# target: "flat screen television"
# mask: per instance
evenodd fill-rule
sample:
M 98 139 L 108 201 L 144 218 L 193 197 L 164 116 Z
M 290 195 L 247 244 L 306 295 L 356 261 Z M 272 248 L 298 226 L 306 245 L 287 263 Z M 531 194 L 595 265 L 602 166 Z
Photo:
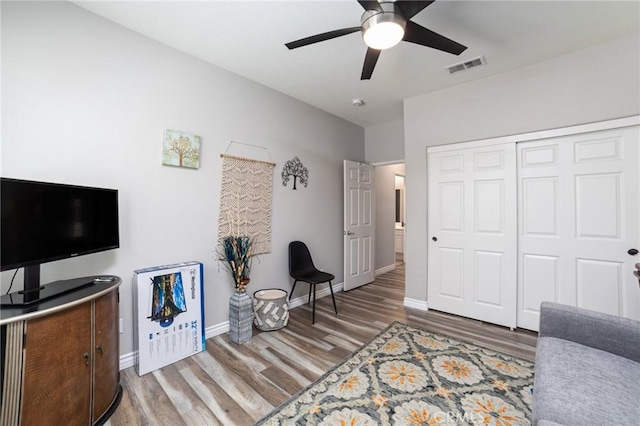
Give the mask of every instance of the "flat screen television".
M 55 296 L 54 292 L 65 292 L 82 283 L 70 282 L 67 286 L 59 285 L 46 291 L 47 286 L 40 286 L 40 264 L 73 257 L 119 248 L 118 190 L 4 178 L 0 178 L 0 256 L 1 270 L 5 271 L 25 267 L 23 290 L 8 296 L 15 296 L 8 299 L 3 296 L 2 305 L 25 304 L 34 303 L 46 297 Z

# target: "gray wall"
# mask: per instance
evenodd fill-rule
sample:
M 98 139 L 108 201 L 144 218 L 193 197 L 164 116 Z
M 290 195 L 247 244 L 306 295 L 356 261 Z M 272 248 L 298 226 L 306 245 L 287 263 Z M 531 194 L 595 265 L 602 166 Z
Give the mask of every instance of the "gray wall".
M 375 252 L 375 269 L 378 270 L 384 268 L 395 266 L 395 174 L 405 175 L 405 164 L 376 166 L 374 170 L 375 176 L 376 217 L 375 230 L 375 239 L 376 243 Z
M 366 127 L 365 130 L 366 162 L 371 163 L 378 163 L 382 162 L 387 163 L 404 161 L 405 156 L 404 145 L 404 125 L 403 120 L 399 120 Z
M 119 189 L 121 249 L 42 265 L 42 282 L 95 274 L 112 274 L 122 277 L 120 308 L 126 331 L 121 337 L 121 354 L 133 351 L 132 272 L 139 268 L 191 260 L 204 262 L 206 327 L 217 325 L 228 321 L 228 299 L 232 292 L 232 281 L 214 259 L 221 172 L 221 154 L 232 140 L 267 147 L 275 164 L 271 254 L 265 254 L 254 264 L 249 291 L 275 286 L 289 290 L 287 244 L 296 238 L 307 241 L 318 266 L 335 273 L 337 284 L 343 281 L 343 200 L 342 189 L 343 159 L 364 161 L 364 129 L 151 40 L 69 3 L 2 2 L 2 137 L 1 164 L 3 176 Z M 163 129 L 187 131 L 201 136 L 201 167 L 197 170 L 174 168 L 160 165 Z M 280 175 L 284 162 L 297 155 L 309 170 L 309 187 L 296 190 L 282 186 Z M 2 292 L 7 290 L 12 271 L 2 273 Z M 262 150 L 255 150 L 254 157 L 265 160 Z M 22 278 L 19 274 L 14 290 L 21 288 Z
M 407 222 L 412 226 L 407 241 L 406 298 L 427 301 L 427 183 L 426 148 L 430 146 L 531 132 L 636 115 L 640 114 L 640 39 L 637 33 L 616 40 L 491 77 L 406 100 L 404 104 L 405 144 L 407 184 Z

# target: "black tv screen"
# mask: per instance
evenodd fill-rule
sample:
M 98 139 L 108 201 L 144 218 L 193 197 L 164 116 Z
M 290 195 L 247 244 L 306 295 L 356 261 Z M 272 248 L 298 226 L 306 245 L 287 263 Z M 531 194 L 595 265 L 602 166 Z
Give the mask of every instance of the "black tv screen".
M 118 248 L 119 244 L 118 190 L 1 178 L 0 197 L 1 221 L 0 225 L 1 247 L 0 257 L 2 271 Z

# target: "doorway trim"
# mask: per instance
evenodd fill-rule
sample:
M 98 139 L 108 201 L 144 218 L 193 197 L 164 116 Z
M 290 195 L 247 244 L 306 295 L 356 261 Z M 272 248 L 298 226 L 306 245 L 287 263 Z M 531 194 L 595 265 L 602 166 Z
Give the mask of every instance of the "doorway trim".
M 469 141 L 445 144 L 427 147 L 428 152 L 442 152 L 467 148 L 483 147 L 505 143 L 513 143 L 559 137 L 582 133 L 588 133 L 603 130 L 635 126 L 640 124 L 640 115 L 628 117 L 561 128 L 552 129 L 512 135 L 494 138 L 481 139 L 476 141 Z

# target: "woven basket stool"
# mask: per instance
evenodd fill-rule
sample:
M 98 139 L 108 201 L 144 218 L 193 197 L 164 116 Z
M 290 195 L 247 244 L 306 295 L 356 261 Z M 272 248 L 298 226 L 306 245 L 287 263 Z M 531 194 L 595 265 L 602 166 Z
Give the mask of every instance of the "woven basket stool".
M 255 327 L 262 331 L 271 331 L 280 329 L 287 325 L 289 317 L 287 298 L 288 293 L 280 289 L 266 289 L 254 292 L 254 323 Z

